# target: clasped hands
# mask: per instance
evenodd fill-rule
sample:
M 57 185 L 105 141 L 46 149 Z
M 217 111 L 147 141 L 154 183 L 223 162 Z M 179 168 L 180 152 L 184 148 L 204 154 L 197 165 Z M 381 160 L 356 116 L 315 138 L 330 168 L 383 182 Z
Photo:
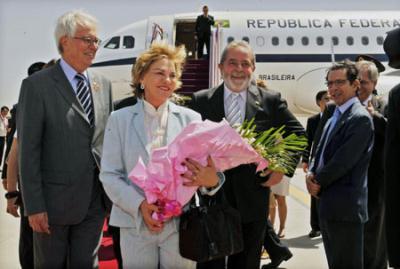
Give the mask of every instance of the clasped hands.
M 185 186 L 203 186 L 209 188 L 217 186 L 219 181 L 217 174 L 217 170 L 211 156 L 208 156 L 206 166 L 201 165 L 200 163 L 192 159 L 188 158 L 181 164 L 187 167 L 188 171 L 180 175 L 188 180 L 182 184 Z M 162 231 L 164 225 L 162 221 L 159 221 L 152 218 L 152 214 L 155 212 L 159 212 L 160 208 L 155 204 L 149 204 L 145 198 L 142 202 L 139 207 L 144 221 L 147 227 L 151 232 L 158 233 Z
M 319 198 L 319 196 L 318 196 L 321 189 L 321 188 L 320 184 L 317 183 L 315 179 L 315 175 L 312 173 L 310 173 L 306 175 L 306 183 L 307 189 L 309 193 L 309 194 L 316 198 Z

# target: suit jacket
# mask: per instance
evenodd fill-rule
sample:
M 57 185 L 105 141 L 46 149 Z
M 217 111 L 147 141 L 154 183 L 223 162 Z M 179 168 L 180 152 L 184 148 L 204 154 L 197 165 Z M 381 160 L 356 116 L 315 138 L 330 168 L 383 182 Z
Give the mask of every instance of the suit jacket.
M 371 158 L 368 170 L 368 214 L 371 218 L 378 215 L 382 214 L 384 202 L 384 151 L 385 139 L 386 127 L 387 123 L 386 118 L 378 111 L 381 107 L 381 103 L 375 101 L 376 97 L 372 97 L 372 103 L 376 111 L 372 115 L 373 122 L 374 128 L 374 144 Z
M 387 247 L 390 267 L 400 267 L 400 256 L 398 252 L 398 243 L 400 240 L 400 198 L 399 194 L 400 186 L 400 172 L 398 159 L 400 155 L 400 84 L 392 89 L 389 94 L 388 110 L 388 117 L 386 133 L 385 154 L 385 211 Z
M 222 187 L 230 204 L 239 210 L 244 223 L 261 220 L 264 220 L 267 213 L 268 197 L 268 190 L 259 184 L 266 179 L 256 174 L 256 166 L 252 164 L 250 165 L 242 165 L 224 172 L 226 180 Z M 305 135 L 304 130 L 302 126 L 287 108 L 287 104 L 277 92 L 260 88 L 252 84 L 247 92 L 245 119 L 248 120 L 255 118 L 256 130 L 258 132 L 270 129 L 272 127 L 279 127 L 284 125 L 288 134 L 293 133 L 300 135 Z M 194 93 L 190 107 L 201 114 L 202 118 L 218 122 L 222 120 L 225 116 L 223 95 L 224 91 L 224 85 L 222 84 L 215 88 L 204 90 Z
M 359 222 L 363 223 L 367 221 L 368 217 L 367 210 L 367 171 L 372 152 L 373 138 L 373 124 L 368 112 L 358 100 L 345 111 L 338 120 L 327 141 L 324 153 L 324 160 L 325 164 L 319 173 L 315 174 L 316 164 L 312 166 L 312 172 L 314 172 L 316 181 L 321 185 L 321 190 L 319 204 L 320 218 L 326 220 L 333 220 Z M 322 150 L 323 139 L 317 147 L 315 160 L 318 161 Z
M 195 30 L 196 34 L 199 38 L 205 38 L 206 36 L 210 36 L 211 32 L 211 26 L 214 25 L 214 20 L 213 16 L 209 15 L 206 17 L 203 15 L 199 15 L 196 20 Z
M 310 157 L 310 153 L 312 148 L 313 142 L 317 128 L 321 118 L 321 114 L 319 113 L 309 117 L 307 121 L 306 132 L 308 143 L 306 150 L 303 153 L 302 158 L 302 162 L 309 163 Z
M 144 199 L 144 195 L 143 191 L 128 179 L 128 175 L 141 157 L 145 164 L 149 162 L 150 153 L 146 150 L 147 140 L 145 131 L 143 103 L 139 98 L 137 105 L 126 107 L 112 113 L 107 124 L 104 142 L 104 147 L 102 159 L 102 166 L 100 177 L 106 192 L 114 204 L 111 211 L 110 224 L 117 227 L 134 228 L 143 233 L 143 223 L 139 208 L 140 204 Z M 170 143 L 181 131 L 184 127 L 192 121 L 201 119 L 199 114 L 186 108 L 178 106 L 169 101 L 169 113 L 167 127 L 167 143 Z
M 20 154 L 19 158 L 21 178 L 22 192 L 27 215 L 43 212 L 48 212 L 49 224 L 69 225 L 81 222 L 86 215 L 92 198 L 101 188 L 99 183 L 94 174 L 96 166 L 100 161 L 105 124 L 112 107 L 110 82 L 103 77 L 90 71 L 88 73 L 92 96 L 95 119 L 95 127 L 90 127 L 87 117 L 59 63 L 25 79 L 22 83 L 18 106 L 18 118 L 17 125 Z

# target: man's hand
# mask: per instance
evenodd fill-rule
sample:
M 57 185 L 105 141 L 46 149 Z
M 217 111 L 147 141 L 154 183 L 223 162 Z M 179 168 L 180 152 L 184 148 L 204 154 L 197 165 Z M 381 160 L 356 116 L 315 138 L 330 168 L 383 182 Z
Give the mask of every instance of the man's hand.
M 261 185 L 265 187 L 270 187 L 279 183 L 280 183 L 283 178 L 284 174 L 280 172 L 275 172 L 270 170 L 266 170 L 268 171 L 265 171 L 266 176 L 269 176 L 269 178 L 265 183 L 264 181 Z
M 147 227 L 151 232 L 158 233 L 162 231 L 163 227 L 163 223 L 160 221 L 155 220 L 151 217 L 153 212 L 158 212 L 159 208 L 155 205 L 154 204 L 150 204 L 145 200 L 143 200 L 139 207 L 144 221 Z
M 314 174 L 308 174 L 306 177 L 306 181 L 307 189 L 310 194 L 316 198 L 319 198 L 318 195 L 320 191 L 321 187 L 315 180 L 315 178 Z
M 43 213 L 39 213 L 31 215 L 28 216 L 29 222 L 30 225 L 34 232 L 36 232 L 50 234 L 50 231 L 48 221 L 48 217 L 47 212 L 41 212 Z
M 18 208 L 20 207 L 15 203 L 18 197 L 14 197 L 16 198 L 7 199 L 7 208 L 6 212 L 14 216 L 15 217 L 19 217 Z
M 302 162 L 302 164 L 303 172 L 306 173 L 308 172 L 309 167 L 308 163 L 304 162 Z
M 207 161 L 207 165 L 203 166 L 198 162 L 189 158 L 183 162 L 188 169 L 187 173 L 180 175 L 188 180 L 182 184 L 185 186 L 203 186 L 208 188 L 217 186 L 218 182 L 217 170 L 211 156 L 208 156 Z

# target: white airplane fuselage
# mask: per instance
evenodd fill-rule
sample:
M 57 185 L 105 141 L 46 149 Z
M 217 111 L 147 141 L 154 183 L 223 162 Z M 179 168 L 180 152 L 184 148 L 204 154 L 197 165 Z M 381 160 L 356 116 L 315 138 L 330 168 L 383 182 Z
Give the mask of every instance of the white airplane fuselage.
M 396 71 L 387 67 L 387 58 L 383 50 L 383 41 L 387 32 L 400 26 L 400 11 L 379 11 L 375 12 L 349 11 L 342 11 L 329 12 L 322 11 L 276 12 L 258 11 L 256 12 L 215 12 L 211 13 L 221 26 L 219 36 L 219 52 L 232 40 L 247 40 L 253 48 L 256 58 L 255 77 L 266 81 L 268 87 L 280 92 L 287 101 L 291 110 L 296 111 L 311 112 L 318 111 L 315 101 L 315 96 L 318 91 L 326 89 L 325 83 L 326 69 L 335 61 L 346 59 L 354 60 L 355 56 L 359 54 L 368 54 L 383 62 L 387 70 L 381 74 L 377 87 L 379 94 L 385 95 L 392 87 L 400 82 L 400 74 Z M 177 28 L 177 24 L 194 23 L 198 14 L 193 13 L 151 17 L 124 27 L 102 43 L 93 67 L 106 75 L 112 81 L 114 90 L 114 98 L 119 99 L 130 94 L 131 68 L 137 56 L 146 49 L 155 37 L 168 40 L 171 44 L 176 44 L 179 38 Z M 187 55 L 194 55 L 196 51 L 190 50 Z

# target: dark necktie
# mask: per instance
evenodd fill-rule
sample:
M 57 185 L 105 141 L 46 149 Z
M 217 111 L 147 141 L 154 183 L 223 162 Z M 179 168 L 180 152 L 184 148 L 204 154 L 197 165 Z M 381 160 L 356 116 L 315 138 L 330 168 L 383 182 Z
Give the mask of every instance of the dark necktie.
M 83 74 L 77 73 L 78 74 L 74 77 L 78 80 L 77 87 L 77 92 L 76 94 L 79 101 L 87 116 L 91 126 L 95 125 L 94 124 L 94 116 L 90 91 L 85 78 Z

